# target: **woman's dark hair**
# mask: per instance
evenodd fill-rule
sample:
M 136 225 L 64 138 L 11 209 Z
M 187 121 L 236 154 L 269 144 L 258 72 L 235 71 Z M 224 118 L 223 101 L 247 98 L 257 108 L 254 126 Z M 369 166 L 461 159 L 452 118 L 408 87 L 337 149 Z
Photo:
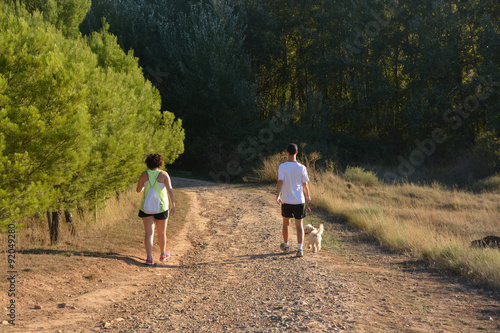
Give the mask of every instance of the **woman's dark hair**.
M 145 161 L 146 165 L 147 165 L 148 169 L 152 169 L 159 168 L 163 166 L 163 159 L 162 155 L 158 154 L 152 154 L 148 155 Z

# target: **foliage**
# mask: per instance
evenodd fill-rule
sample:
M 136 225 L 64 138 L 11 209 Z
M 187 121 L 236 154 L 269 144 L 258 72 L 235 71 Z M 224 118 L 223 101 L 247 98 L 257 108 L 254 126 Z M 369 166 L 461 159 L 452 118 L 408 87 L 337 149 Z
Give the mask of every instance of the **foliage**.
M 256 120 L 256 106 L 253 79 L 250 60 L 243 47 L 244 37 L 244 28 L 238 15 L 226 2 L 184 2 L 166 1 L 160 4 L 147 1 L 138 1 L 126 0 L 119 3 L 108 0 L 94 2 L 91 11 L 82 25 L 83 31 L 88 34 L 101 28 L 101 16 L 110 24 L 109 30 L 118 35 L 118 41 L 124 49 L 132 48 L 141 60 L 145 74 L 160 91 L 164 107 L 172 111 L 182 119 L 187 131 L 186 147 L 190 147 L 183 157 L 184 166 L 205 169 L 215 168 L 219 142 L 226 146 L 223 158 L 228 158 L 231 150 L 235 150 L 236 146 L 230 144 L 232 138 Z
M 157 152 L 163 154 L 165 163 L 170 164 L 183 152 L 183 144 L 184 134 L 179 120 L 175 121 L 172 113 L 165 111 L 160 114 L 161 102 L 159 94 L 143 76 L 142 72 L 131 52 L 127 56 L 116 42 L 116 37 L 104 30 L 99 33 L 95 32 L 86 38 L 87 43 L 98 58 L 98 67 L 90 85 L 92 93 L 88 100 L 94 139 L 98 139 L 93 147 L 91 161 L 82 173 L 74 175 L 75 185 L 88 199 L 99 197 L 108 197 L 119 191 L 125 190 L 131 181 L 135 179 L 144 165 L 139 163 L 148 152 Z M 86 184 L 91 185 L 86 192 L 82 190 Z
M 71 176 L 70 170 L 80 170 L 88 161 L 90 135 L 89 117 L 86 101 L 89 92 L 86 80 L 97 60 L 90 50 L 83 48 L 82 42 L 74 42 L 66 39 L 53 27 L 45 23 L 40 14 L 36 13 L 32 16 L 20 8 L 16 9 L 0 3 L 1 9 L 0 47 L 3 51 L 0 55 L 0 74 L 3 79 L 3 101 L 0 128 L 5 145 L 2 151 L 1 161 L 3 171 L 1 180 L 2 195 L 0 199 L 2 221 L 6 217 L 15 218 L 32 214 L 42 207 L 55 207 L 56 187 L 65 183 Z
M 76 36 L 66 37 L 51 20 L 35 10 L 30 14 L 22 5 L 0 2 L 0 77 L 0 208 L 0 221 L 4 223 L 45 211 L 54 211 L 75 207 L 86 209 L 126 188 L 144 167 L 142 161 L 147 153 L 158 152 L 164 154 L 166 163 L 172 163 L 183 151 L 184 130 L 171 112 L 161 111 L 161 100 L 158 92 L 144 77 L 133 53 L 125 54 L 116 42 L 116 38 L 103 29 L 86 38 Z
M 488 132 L 481 133 L 477 136 L 475 144 L 472 149 L 472 153 L 476 159 L 480 160 L 488 168 L 494 171 L 500 171 L 500 141 L 494 132 Z
M 23 4 L 26 9 L 31 13 L 37 11 L 43 14 L 43 19 L 63 32 L 63 36 L 76 38 L 80 36 L 79 26 L 84 19 L 91 6 L 91 0 L 20 0 L 19 3 Z
M 82 25 L 86 33 L 101 30 L 103 16 L 110 22 L 110 31 L 118 35 L 118 40 L 124 49 L 134 49 L 146 74 L 160 91 L 164 105 L 182 117 L 188 134 L 187 161 L 193 162 L 195 157 L 205 160 L 217 158 L 234 159 L 232 152 L 247 136 L 248 125 L 260 128 L 268 121 L 286 118 L 296 132 L 315 132 L 308 144 L 322 146 L 321 153 L 327 158 L 339 157 L 346 160 L 343 164 L 366 162 L 394 162 L 398 156 L 412 151 L 417 143 L 432 137 L 435 130 L 443 130 L 443 144 L 438 144 L 426 161 L 440 162 L 455 161 L 458 152 L 471 145 L 480 132 L 499 129 L 499 99 L 500 64 L 497 55 L 500 51 L 500 30 L 498 5 L 484 0 L 469 2 L 463 0 L 416 2 L 400 2 L 385 0 L 353 1 L 266 0 L 254 1 L 182 1 L 166 0 L 159 2 L 125 0 L 121 1 L 99 0 L 92 3 L 92 9 Z M 366 142 L 370 148 L 363 153 L 357 151 L 356 142 Z M 282 149 L 283 140 L 274 140 L 271 151 Z M 208 141 L 213 154 L 206 154 Z M 259 108 L 257 114 L 253 107 L 256 102 Z M 340 135 L 346 139 L 336 140 Z
M 243 51 L 243 28 L 239 21 L 238 16 L 234 15 L 230 7 L 218 4 L 210 7 L 201 5 L 193 6 L 188 14 L 182 15 L 178 18 L 173 28 L 160 30 L 162 40 L 171 47 L 176 46 L 170 52 L 170 63 L 175 64 L 171 69 L 170 92 L 167 101 L 171 103 L 175 109 L 179 110 L 191 127 L 197 130 L 218 129 L 232 127 L 239 127 L 251 121 L 254 108 L 252 104 L 251 69 L 248 57 Z

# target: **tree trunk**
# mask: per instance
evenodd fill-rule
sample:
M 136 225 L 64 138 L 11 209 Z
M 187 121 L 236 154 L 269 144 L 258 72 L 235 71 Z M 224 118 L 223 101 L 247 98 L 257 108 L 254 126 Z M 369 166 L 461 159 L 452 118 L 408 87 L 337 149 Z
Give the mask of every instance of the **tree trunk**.
M 50 211 L 47 211 L 46 213 L 47 217 L 49 233 L 51 241 L 52 243 L 52 216 Z
M 53 245 L 57 244 L 59 235 L 60 223 L 59 225 L 61 213 L 60 211 L 56 211 L 51 213 L 51 222 L 49 222 L 50 228 L 50 235 L 51 245 Z M 50 214 L 49 212 L 48 215 Z
M 76 227 L 74 223 L 73 217 L 71 212 L 67 210 L 64 211 L 66 221 L 69 225 L 71 235 L 74 236 L 76 235 Z

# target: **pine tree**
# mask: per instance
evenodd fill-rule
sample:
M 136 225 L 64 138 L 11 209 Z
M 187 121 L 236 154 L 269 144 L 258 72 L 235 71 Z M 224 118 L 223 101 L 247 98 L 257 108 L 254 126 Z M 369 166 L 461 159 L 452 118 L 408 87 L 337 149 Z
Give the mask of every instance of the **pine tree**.
M 82 49 L 83 43 L 66 40 L 61 33 L 45 22 L 39 13 L 30 14 L 20 7 L 16 8 L 0 3 L 0 50 L 0 74 L 3 82 L 0 130 L 4 143 L 1 160 L 3 171 L 0 186 L 3 192 L 0 198 L 0 206 L 3 207 L 2 220 L 28 216 L 36 211 L 57 205 L 57 186 L 64 183 L 72 177 L 71 173 L 84 167 L 88 161 L 89 141 L 89 116 L 86 99 L 89 91 L 85 80 L 97 62 L 96 57 L 88 50 Z
M 0 80 L 0 188 L 0 226 L 46 210 L 51 230 L 51 242 L 57 242 L 59 216 L 63 210 L 66 216 L 70 216 L 68 209 L 76 207 L 87 209 L 126 188 L 135 180 L 142 169 L 145 155 L 151 152 L 163 153 L 166 163 L 172 163 L 183 151 L 184 132 L 180 121 L 171 112 L 161 111 L 161 100 L 158 91 L 146 80 L 132 52 L 124 53 L 115 39 L 106 29 L 87 38 L 66 35 L 36 10 L 30 13 L 20 5 L 0 2 Z

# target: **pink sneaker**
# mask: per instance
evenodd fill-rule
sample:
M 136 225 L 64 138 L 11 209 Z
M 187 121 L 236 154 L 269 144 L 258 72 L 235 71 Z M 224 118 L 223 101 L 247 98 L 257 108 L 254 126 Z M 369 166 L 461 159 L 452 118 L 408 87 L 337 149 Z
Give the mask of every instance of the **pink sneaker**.
M 166 251 L 163 255 L 162 253 L 159 260 L 163 262 L 164 261 L 170 257 L 170 252 L 171 251 L 167 250 Z
M 149 265 L 151 265 L 149 266 L 153 265 L 153 259 L 151 258 L 147 258 L 146 263 L 144 264 Z

